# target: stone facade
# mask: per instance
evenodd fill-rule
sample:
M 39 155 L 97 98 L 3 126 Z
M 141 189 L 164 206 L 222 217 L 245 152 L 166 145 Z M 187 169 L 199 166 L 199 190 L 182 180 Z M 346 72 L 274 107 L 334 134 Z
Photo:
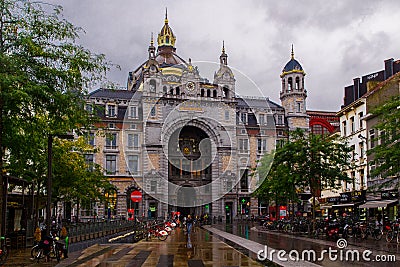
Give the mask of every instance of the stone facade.
M 223 45 L 219 67 L 215 72 L 213 82 L 201 77 L 197 66 L 193 65 L 190 58 L 187 62 L 177 55 L 175 45 L 176 38 L 166 19 L 158 38 L 157 50 L 152 39 L 148 49 L 148 59 L 137 68 L 129 73 L 127 88 L 118 90 L 102 88 L 92 92 L 88 99 L 88 107 L 95 110 L 101 121 L 96 127 L 103 130 L 94 131 L 94 146 L 99 150 L 91 159 L 104 167 L 105 172 L 117 189 L 115 206 L 108 203 L 100 203 L 99 214 L 106 216 L 128 216 L 165 217 L 176 211 L 184 213 L 207 214 L 229 220 L 242 216 L 259 215 L 259 201 L 251 196 L 259 181 L 258 177 L 251 174 L 257 166 L 257 160 L 275 148 L 276 144 L 285 139 L 287 130 L 298 128 L 308 129 L 308 117 L 306 113 L 306 91 L 304 87 L 304 72 L 292 53 L 292 58 L 286 65 L 281 76 L 283 85 L 281 93 L 282 107 L 265 97 L 237 96 L 235 75 L 228 65 L 227 55 Z M 143 198 L 140 202 L 131 202 L 130 197 L 131 192 L 137 190 L 142 192 Z M 99 132 L 107 133 L 102 136 Z

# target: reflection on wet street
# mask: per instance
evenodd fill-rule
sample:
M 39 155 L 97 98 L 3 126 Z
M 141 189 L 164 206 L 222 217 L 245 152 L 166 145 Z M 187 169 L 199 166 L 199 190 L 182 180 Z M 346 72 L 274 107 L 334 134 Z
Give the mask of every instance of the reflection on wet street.
M 324 266 L 343 266 L 350 263 L 345 261 L 346 251 L 351 250 L 358 250 L 360 257 L 360 261 L 355 260 L 350 262 L 351 265 L 360 266 L 399 266 L 400 256 L 400 245 L 393 243 L 387 243 L 385 240 L 377 241 L 371 239 L 367 240 L 353 240 L 352 238 L 348 240 L 348 247 L 343 250 L 343 260 L 340 260 L 340 251 L 337 246 L 335 241 L 315 239 L 312 239 L 305 236 L 294 236 L 290 234 L 275 232 L 257 231 L 254 223 L 236 223 L 232 224 L 221 224 L 213 225 L 213 227 L 256 242 L 278 250 L 284 250 L 288 252 L 295 250 L 300 252 L 304 250 L 312 250 L 316 252 L 317 258 L 325 250 L 333 249 L 337 250 L 338 260 L 330 260 L 327 254 L 321 260 L 314 262 L 314 263 Z M 391 262 L 379 263 L 375 261 L 375 255 L 396 255 L 397 259 L 397 263 Z M 366 249 L 374 251 L 369 257 L 372 261 L 368 262 L 363 260 L 362 254 Z

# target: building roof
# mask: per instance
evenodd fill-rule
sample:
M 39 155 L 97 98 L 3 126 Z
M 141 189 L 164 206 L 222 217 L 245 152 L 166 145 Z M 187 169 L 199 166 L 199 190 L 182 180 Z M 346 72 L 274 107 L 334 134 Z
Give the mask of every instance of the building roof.
M 303 69 L 299 62 L 296 59 L 292 58 L 285 66 L 283 69 L 283 72 L 289 72 L 295 70 L 299 71 L 298 70 L 302 71 Z
M 267 97 L 254 97 L 246 96 L 238 97 L 237 95 L 236 99 L 238 108 L 239 107 L 259 108 L 282 109 L 282 106 L 281 106 L 276 103 L 272 101 Z
M 89 93 L 89 97 L 92 98 L 103 98 L 122 99 L 132 99 L 133 97 L 137 98 L 138 96 L 134 95 L 137 94 L 133 91 L 129 91 L 125 89 L 112 89 L 100 88 L 96 90 Z

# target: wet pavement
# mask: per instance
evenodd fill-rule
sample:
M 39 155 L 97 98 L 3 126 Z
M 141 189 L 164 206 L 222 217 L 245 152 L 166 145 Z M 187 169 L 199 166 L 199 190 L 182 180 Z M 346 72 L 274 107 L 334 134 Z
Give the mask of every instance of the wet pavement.
M 303 236 L 298 236 L 272 231 L 264 231 L 259 227 L 251 223 L 245 224 L 235 223 L 237 224 L 221 224 L 213 225 L 212 227 L 258 243 L 267 246 L 269 253 L 272 249 L 279 250 L 283 250 L 288 253 L 293 250 L 300 252 L 310 250 L 315 251 L 317 260 L 312 262 L 322 266 L 344 266 L 349 264 L 357 266 L 399 266 L 400 258 L 400 245 L 393 243 L 387 243 L 384 239 L 377 241 L 370 239 L 364 240 L 351 238 L 347 240 L 347 247 L 342 249 L 338 248 L 336 242 L 324 239 L 314 239 Z M 335 261 L 333 256 L 331 259 L 327 253 L 320 257 L 323 251 L 329 251 L 329 249 L 338 251 L 336 254 L 338 257 Z M 377 262 L 377 260 L 392 257 L 393 254 L 397 262 Z M 357 258 L 350 255 L 353 251 L 357 251 L 360 260 L 351 260 Z M 364 261 L 363 255 L 364 251 L 367 254 Z M 370 256 L 368 251 L 373 251 Z M 331 255 L 335 255 L 334 251 Z M 286 254 L 286 258 L 288 258 L 288 254 Z M 369 259 L 372 261 L 367 261 Z
M 286 251 L 285 258 L 293 250 L 300 252 L 306 250 L 315 251 L 318 259 L 324 250 L 335 249 L 342 253 L 342 260 L 339 252 L 336 260 L 330 259 L 327 254 L 312 263 L 303 261 L 293 261 L 289 258 L 286 262 L 279 261 L 279 265 L 286 266 L 324 266 L 333 267 L 350 265 L 359 266 L 399 266 L 400 258 L 400 245 L 393 243 L 387 243 L 384 239 L 377 241 L 371 239 L 365 240 L 348 239 L 348 247 L 339 250 L 335 241 L 315 239 L 272 231 L 266 231 L 254 224 L 248 223 L 237 223 L 233 224 L 216 224 L 204 227 L 206 229 L 196 228 L 196 232 L 192 233 L 190 238 L 179 228 L 175 229 L 166 241 L 153 240 L 133 243 L 127 238 L 123 243 L 111 244 L 99 239 L 97 243 L 85 244 L 76 243 L 77 251 L 69 253 L 69 258 L 62 260 L 59 264 L 54 260 L 46 263 L 42 260 L 38 263 L 30 259 L 30 249 L 11 250 L 6 266 L 59 266 L 115 266 L 148 267 L 152 266 L 161 267 L 199 267 L 204 266 L 208 267 L 265 266 L 275 266 L 268 261 L 261 264 L 255 260 L 257 256 L 256 252 L 267 247 L 269 253 L 274 249 L 275 251 L 282 250 Z M 376 255 L 393 255 L 397 258 L 397 262 L 374 262 Z M 346 255 L 347 251 L 357 250 L 360 254 L 360 260 L 353 260 Z M 367 250 L 371 250 L 372 254 L 367 257 L 372 260 L 368 262 L 362 259 L 362 253 Z
M 21 251 L 20 255 L 10 255 L 10 259 L 5 266 L 83 266 L 142 267 L 179 267 L 183 266 L 188 267 L 235 267 L 239 266 L 260 267 L 263 265 L 251 259 L 242 253 L 223 242 L 205 230 L 198 228 L 188 237 L 179 227 L 172 232 L 165 242 L 154 239 L 147 241 L 143 240 L 137 243 L 97 244 L 83 250 L 69 253 L 69 258 L 63 260 L 57 265 L 56 261 L 45 263 L 42 261 L 38 264 L 29 259 L 30 250 Z

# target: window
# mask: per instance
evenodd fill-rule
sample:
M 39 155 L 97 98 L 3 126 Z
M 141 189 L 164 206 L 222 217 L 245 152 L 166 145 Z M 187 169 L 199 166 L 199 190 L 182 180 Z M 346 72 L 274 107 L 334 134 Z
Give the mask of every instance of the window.
M 137 129 L 137 125 L 135 124 L 130 124 L 130 129 L 135 130 Z
M 179 97 L 180 93 L 180 88 L 178 87 L 176 87 L 176 95 L 178 95 Z
M 115 129 L 116 128 L 114 123 L 109 123 L 109 129 Z
M 138 118 L 138 116 L 137 107 L 135 106 L 131 106 L 129 110 L 129 117 L 132 118 Z
M 347 134 L 347 128 L 346 130 L 347 126 L 346 121 L 343 121 L 342 124 L 342 128 L 343 136 L 346 136 Z
M 364 157 L 364 146 L 363 142 L 360 142 L 359 144 L 360 152 L 359 158 L 360 156 L 360 158 Z
M 241 174 L 240 184 L 240 188 L 242 192 L 248 192 L 248 171 L 246 168 L 245 170 L 241 170 L 242 176 Z
M 138 159 L 138 155 L 128 155 L 127 160 L 127 165 L 129 172 L 133 175 L 137 175 L 139 171 Z
M 217 96 L 217 91 L 215 90 L 213 90 L 213 97 L 216 98 Z
M 291 76 L 288 80 L 288 91 L 291 91 L 292 89 L 293 81 L 292 83 L 292 79 Z
M 226 186 L 227 186 L 227 190 L 230 192 L 232 192 L 232 188 L 233 190 L 232 186 L 232 182 L 233 181 L 229 180 L 225 183 L 227 183 Z
M 351 133 L 354 133 L 355 132 L 355 128 L 354 117 L 351 117 L 350 120 Z
M 209 89 L 207 89 L 207 97 L 211 97 L 211 90 Z
M 224 98 L 229 98 L 229 88 L 226 86 L 224 86 L 223 89 Z
M 230 114 L 228 113 L 230 113 L 229 110 L 225 110 L 225 121 L 229 121 Z
M 85 161 L 88 166 L 88 170 L 91 171 L 93 170 L 94 160 L 94 155 L 92 154 L 87 154 L 83 155 L 85 156 Z
M 167 86 L 164 86 L 163 89 L 163 93 L 166 94 L 167 94 L 168 91 Z
M 92 104 L 86 104 L 86 110 L 89 114 L 93 114 L 93 108 Z
M 300 88 L 300 78 L 298 77 L 296 77 L 295 88 L 297 90 L 301 89 Z
M 283 119 L 282 115 L 278 115 L 278 125 L 282 125 L 283 123 Z
M 372 129 L 369 131 L 370 147 L 371 149 L 375 147 L 375 131 L 376 130 Z
M 362 129 L 363 127 L 363 123 L 362 119 L 363 115 L 363 112 L 360 112 L 359 115 L 359 128 Z
M 296 102 L 296 112 L 299 113 L 301 112 L 301 102 Z
M 265 125 L 265 114 L 259 114 L 259 124 L 261 125 Z
M 247 153 L 248 151 L 248 139 L 239 139 L 239 152 L 243 153 Z
M 150 90 L 150 92 L 156 92 L 156 81 L 154 80 L 150 80 L 149 86 Z
M 355 159 L 355 155 L 356 153 L 355 149 L 355 145 L 352 145 L 351 148 L 351 158 L 354 162 Z
M 156 192 L 157 190 L 157 181 L 151 181 L 150 186 L 150 191 L 152 192 Z
M 380 143 L 381 145 L 385 144 L 387 140 L 386 141 L 387 136 L 386 138 L 386 132 L 384 131 L 380 131 L 380 137 L 379 135 L 380 139 Z
M 110 117 L 115 117 L 116 115 L 116 106 L 114 105 L 108 105 L 107 110 L 107 115 Z
M 267 149 L 267 140 L 265 139 L 258 139 L 258 153 L 262 153 L 266 151 Z
M 156 113 L 156 109 L 154 105 L 151 109 L 150 114 L 150 116 L 155 117 Z
M 92 146 L 96 145 L 95 144 L 95 137 L 94 133 L 90 132 L 91 133 L 87 133 L 85 137 L 87 144 L 91 145 Z
M 110 175 L 116 174 L 116 155 L 106 155 L 106 170 L 107 174 L 112 174 Z
M 116 149 L 117 147 L 117 134 L 115 133 L 111 133 L 113 134 L 107 134 L 106 137 L 106 148 L 109 149 Z
M 201 97 L 204 97 L 205 92 L 203 88 L 201 90 Z
M 241 115 L 240 120 L 241 118 L 241 122 L 244 124 L 247 124 L 247 113 L 242 112 Z
M 139 134 L 128 134 L 127 138 L 128 140 L 127 139 L 128 143 L 127 141 L 128 148 L 138 150 L 139 148 Z

